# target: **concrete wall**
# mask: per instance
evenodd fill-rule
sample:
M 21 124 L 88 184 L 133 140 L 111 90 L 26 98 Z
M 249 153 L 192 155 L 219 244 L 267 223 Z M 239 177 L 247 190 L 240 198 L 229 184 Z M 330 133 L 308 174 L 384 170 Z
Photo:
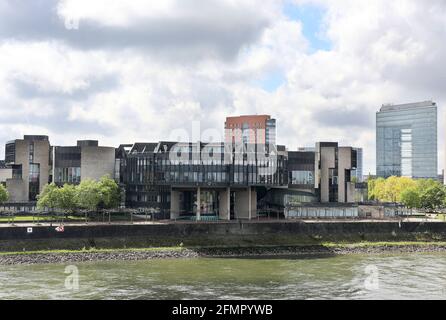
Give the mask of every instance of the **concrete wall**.
M 49 183 L 50 167 L 49 163 L 50 151 L 50 146 L 49 141 L 34 141 L 34 159 L 33 163 L 37 163 L 40 164 L 40 184 L 39 189 L 41 193 L 42 189 Z M 28 176 L 28 171 L 27 174 Z
M 338 202 L 342 203 L 347 202 L 351 202 L 352 198 L 354 198 L 354 192 L 352 196 L 350 186 L 346 189 L 345 178 L 346 180 L 345 174 L 345 170 L 350 170 L 351 168 L 352 156 L 351 158 L 352 151 L 352 147 L 340 147 L 338 150 L 338 179 L 339 183 L 338 188 Z
M 320 172 L 321 186 L 320 185 L 321 202 L 329 202 L 329 168 L 335 168 L 335 153 L 336 147 L 321 147 L 321 168 Z
M 198 223 L 162 224 L 150 225 L 103 225 L 65 226 L 65 232 L 61 233 L 56 232 L 55 227 L 33 226 L 33 233 L 28 233 L 26 227 L 0 227 L 0 251 L 10 251 L 60 249 L 80 249 L 84 247 L 143 247 L 177 245 L 182 242 L 186 246 L 228 245 L 232 246 L 245 245 L 286 245 L 315 244 L 327 241 L 397 241 L 446 240 L 446 223 L 438 222 L 402 222 L 316 222 L 312 223 L 290 222 L 223 222 L 206 224 Z
M 7 180 L 6 184 L 9 195 L 9 197 L 8 202 L 15 203 L 21 203 L 29 201 L 28 196 L 28 181 L 22 180 L 15 180 L 9 179 L 11 180 Z
M 104 176 L 109 175 L 112 179 L 114 178 L 115 156 L 115 148 L 111 147 L 105 147 L 85 146 L 81 148 L 81 182 L 89 179 L 98 180 Z
M 12 179 L 12 169 L 10 168 L 4 168 L 0 169 L 0 183 L 6 182 L 8 179 Z

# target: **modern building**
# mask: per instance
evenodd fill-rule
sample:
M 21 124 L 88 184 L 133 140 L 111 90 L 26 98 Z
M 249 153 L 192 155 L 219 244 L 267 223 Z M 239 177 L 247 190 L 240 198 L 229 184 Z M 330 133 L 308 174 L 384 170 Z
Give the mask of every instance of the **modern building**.
M 377 176 L 386 178 L 390 176 L 403 176 L 415 178 L 430 178 L 437 179 L 438 175 L 437 132 L 437 104 L 431 101 L 398 105 L 383 105 L 376 117 L 376 138 Z
M 209 217 L 218 217 L 225 220 L 236 219 L 251 219 L 256 217 L 257 211 L 258 190 L 276 187 L 287 187 L 286 158 L 282 155 L 277 155 L 271 158 L 261 153 L 256 152 L 256 145 L 247 145 L 241 150 L 225 150 L 225 143 L 182 143 L 161 141 L 157 143 L 137 143 L 129 150 L 124 152 L 124 148 L 117 149 L 120 157 L 122 184 L 126 189 L 126 207 L 149 207 L 157 209 L 160 217 L 176 219 L 205 219 Z
M 350 147 L 339 147 L 337 143 L 317 143 L 316 151 L 298 152 L 286 151 L 284 146 L 277 146 L 277 157 L 267 158 L 264 154 L 256 152 L 255 146 L 249 145 L 239 154 L 233 149 L 225 150 L 225 143 L 181 143 L 161 141 L 157 143 L 136 143 L 131 147 L 125 144 L 118 148 L 117 159 L 121 165 L 120 172 L 121 184 L 126 190 L 126 206 L 135 208 L 148 207 L 158 210 L 160 218 L 185 219 L 206 219 L 213 216 L 224 220 L 237 219 L 253 219 L 263 210 L 274 208 L 281 209 L 285 206 L 319 202 L 330 203 L 346 203 L 355 201 L 355 185 L 351 179 L 351 172 L 356 169 L 356 151 Z
M 48 136 L 24 136 L 24 138 L 8 142 L 5 147 L 5 160 L 0 166 L 0 182 L 5 184 L 9 192 L 10 197 L 9 201 L 13 203 L 23 203 L 36 201 L 38 195 L 48 183 L 54 182 L 59 185 L 70 184 L 76 184 L 87 179 L 97 180 L 107 174 L 113 179 L 115 175 L 115 147 L 99 147 L 97 141 L 78 141 L 77 146 L 69 147 L 51 147 Z
M 228 117 L 226 118 L 225 127 L 225 142 L 234 144 L 240 142 L 247 144 L 257 144 L 276 145 L 276 120 L 271 118 L 269 115 L 245 115 L 247 116 Z
M 98 180 L 102 177 L 107 175 L 113 179 L 115 176 L 115 148 L 99 146 L 98 141 L 94 140 L 86 140 L 84 141 L 78 141 L 76 146 L 57 146 L 53 147 L 53 161 L 52 171 L 53 181 L 58 185 L 63 185 L 67 183 L 72 184 L 77 184 L 87 179 Z
M 25 136 L 24 140 L 16 140 L 7 144 L 5 162 L 0 162 L 0 183 L 5 183 L 11 195 L 10 203 L 33 202 L 47 183 L 54 182 L 59 185 L 79 183 L 87 179 L 97 180 L 106 174 L 117 180 L 123 190 L 122 204 L 129 208 L 144 208 L 152 210 L 157 219 L 191 219 L 196 220 L 219 219 L 223 220 L 242 219 L 253 219 L 272 210 L 284 213 L 284 209 L 302 204 L 313 203 L 350 203 L 355 201 L 352 171 L 356 169 L 357 151 L 350 147 L 340 147 L 335 142 L 322 142 L 307 151 L 288 151 L 285 146 L 271 145 L 268 151 L 258 144 L 240 143 L 234 147 L 231 143 L 175 142 L 163 141 L 152 143 L 123 144 L 116 148 L 99 146 L 98 141 L 78 141 L 76 146 L 50 146 L 48 136 Z
M 11 178 L 6 180 L 6 185 L 9 192 L 11 202 L 22 202 L 35 201 L 38 195 L 43 189 L 45 185 L 51 182 L 50 167 L 50 145 L 48 136 L 35 136 L 25 135 L 23 139 L 18 139 L 7 143 L 5 147 L 5 165 L 9 167 L 11 171 Z
M 316 144 L 315 161 L 315 187 L 319 196 L 320 202 L 325 203 L 333 202 L 342 203 L 350 203 L 355 202 L 355 185 L 352 181 L 352 171 L 357 168 L 357 152 L 351 147 L 339 147 L 337 142 L 321 142 Z

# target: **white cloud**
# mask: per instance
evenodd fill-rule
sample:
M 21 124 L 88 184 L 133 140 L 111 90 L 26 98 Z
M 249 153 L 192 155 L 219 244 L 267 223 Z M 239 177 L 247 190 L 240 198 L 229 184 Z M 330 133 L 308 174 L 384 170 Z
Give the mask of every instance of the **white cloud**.
M 309 40 L 303 37 L 302 22 L 289 20 L 281 11 L 282 1 L 241 1 L 230 0 L 218 1 L 179 0 L 159 1 L 94 1 L 72 0 L 58 1 L 53 9 L 42 5 L 51 2 L 36 0 L 34 11 L 45 9 L 54 11 L 39 14 L 44 22 L 51 13 L 57 19 L 34 31 L 18 13 L 14 21 L 2 18 L 0 29 L 0 109 L 5 117 L 1 139 L 5 141 L 27 133 L 48 133 L 55 144 L 74 144 L 76 138 L 97 138 L 109 145 L 169 138 L 171 131 L 180 128 L 191 129 L 192 121 L 201 120 L 203 129 L 216 128 L 222 130 L 225 116 L 252 113 L 269 113 L 278 119 L 278 140 L 292 149 L 321 140 L 332 140 L 365 148 L 366 172 L 374 172 L 375 148 L 374 123 L 375 113 L 382 104 L 434 99 L 441 106 L 446 104 L 445 90 L 446 68 L 442 58 L 446 55 L 446 4 L 439 0 L 422 1 L 412 0 L 383 1 L 341 0 L 295 0 L 300 4 L 312 4 L 324 8 L 323 34 L 332 44 L 332 50 L 311 52 Z M 268 92 L 258 82 L 274 72 L 283 73 L 285 81 L 276 91 Z M 80 18 L 79 33 L 59 29 L 62 20 L 74 16 Z M 0 0 L 0 19 L 9 10 L 12 2 Z M 443 132 L 440 133 L 440 155 L 443 160 Z M 146 30 L 147 25 L 155 26 L 159 22 L 160 29 Z M 82 32 L 83 28 L 92 32 L 90 38 Z M 443 124 L 443 112 L 440 108 L 440 128 Z M 41 21 L 34 17 L 31 21 Z

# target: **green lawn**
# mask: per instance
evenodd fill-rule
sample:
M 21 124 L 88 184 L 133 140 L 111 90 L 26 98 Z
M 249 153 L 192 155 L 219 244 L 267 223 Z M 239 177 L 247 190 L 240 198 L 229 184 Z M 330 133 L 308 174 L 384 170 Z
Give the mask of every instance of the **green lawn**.
M 77 222 L 75 221 L 85 222 L 85 216 L 83 215 L 76 216 L 70 215 L 68 217 L 59 215 L 60 216 L 45 214 L 40 215 L 34 215 L 34 220 L 32 215 L 25 215 L 15 216 L 13 220 L 14 222 L 53 221 L 66 221 Z M 131 217 L 127 214 L 113 214 L 109 217 L 111 222 L 131 222 Z M 109 218 L 108 214 L 95 214 L 93 215 L 88 215 L 88 222 L 108 222 Z M 0 216 L 0 223 L 7 223 L 11 221 L 11 217 L 5 216 Z M 133 216 L 133 221 L 145 221 L 145 218 Z
M 62 217 L 53 216 L 45 215 L 40 215 L 38 216 L 15 216 L 12 220 L 12 217 L 2 216 L 0 218 L 0 223 L 7 223 L 11 221 L 11 220 L 15 222 L 29 222 L 38 221 L 36 222 L 43 221 L 61 221 Z M 63 217 L 64 222 L 65 221 L 85 221 L 85 218 L 83 217 L 67 216 L 69 217 Z

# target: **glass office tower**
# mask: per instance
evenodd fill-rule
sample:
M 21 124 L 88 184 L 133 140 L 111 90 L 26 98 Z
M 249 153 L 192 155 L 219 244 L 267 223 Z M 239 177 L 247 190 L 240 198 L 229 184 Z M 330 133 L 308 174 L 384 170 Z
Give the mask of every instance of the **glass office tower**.
M 438 175 L 437 140 L 437 104 L 431 101 L 399 105 L 384 105 L 377 114 L 376 118 L 377 158 L 377 176 L 386 178 L 390 176 L 403 176 L 415 178 L 430 178 L 437 179 Z

